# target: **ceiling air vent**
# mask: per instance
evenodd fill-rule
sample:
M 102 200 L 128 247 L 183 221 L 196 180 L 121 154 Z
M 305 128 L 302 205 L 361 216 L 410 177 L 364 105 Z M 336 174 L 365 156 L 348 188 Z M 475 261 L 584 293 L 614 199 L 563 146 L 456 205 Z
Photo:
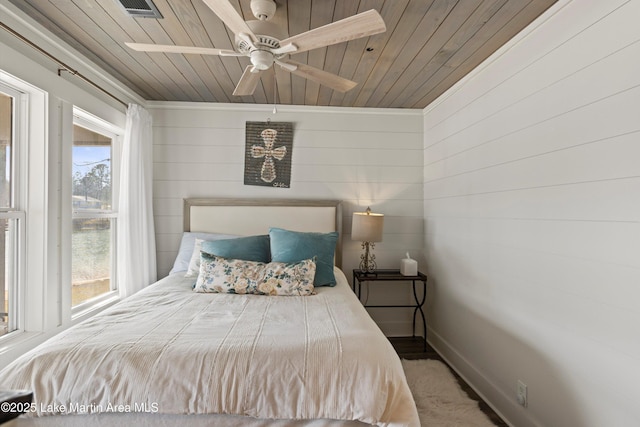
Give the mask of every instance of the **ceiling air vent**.
M 154 18 L 159 19 L 163 18 L 161 14 L 156 7 L 152 0 L 117 0 L 120 4 L 130 16 L 135 17 Z

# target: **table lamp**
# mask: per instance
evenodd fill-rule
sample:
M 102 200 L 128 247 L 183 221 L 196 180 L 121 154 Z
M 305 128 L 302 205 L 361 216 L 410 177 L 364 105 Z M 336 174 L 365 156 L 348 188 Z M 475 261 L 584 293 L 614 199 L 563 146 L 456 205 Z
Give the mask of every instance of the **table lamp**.
M 375 242 L 380 242 L 382 239 L 384 216 L 383 214 L 372 213 L 369 206 L 365 212 L 354 212 L 353 216 L 351 238 L 362 242 L 362 248 L 366 251 L 361 256 L 360 269 L 362 272 L 371 273 L 375 271 L 377 267 L 375 260 L 375 255 L 371 252 L 375 246 Z

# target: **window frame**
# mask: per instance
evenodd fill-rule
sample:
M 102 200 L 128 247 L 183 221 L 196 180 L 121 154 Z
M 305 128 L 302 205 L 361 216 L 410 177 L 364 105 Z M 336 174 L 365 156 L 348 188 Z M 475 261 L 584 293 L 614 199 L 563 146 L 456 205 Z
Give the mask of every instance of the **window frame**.
M 111 210 L 103 210 L 89 211 L 77 210 L 72 207 L 72 191 L 71 187 L 72 175 L 72 161 L 73 137 L 70 138 L 69 157 L 69 165 L 65 168 L 65 172 L 68 176 L 67 183 L 69 197 L 65 199 L 69 205 L 70 216 L 69 223 L 71 224 L 74 219 L 90 218 L 109 219 L 111 224 L 110 230 L 111 240 L 110 284 L 111 290 L 73 306 L 71 300 L 71 256 L 68 257 L 68 280 L 63 280 L 63 286 L 69 288 L 69 305 L 72 320 L 75 320 L 114 301 L 119 298 L 119 293 L 117 277 L 117 247 L 118 205 L 120 178 L 121 147 L 124 133 L 122 129 L 75 106 L 73 106 L 73 121 L 71 127 L 71 136 L 73 132 L 73 126 L 79 126 L 111 138 L 111 177 L 112 197 Z M 68 228 L 69 254 L 71 254 L 71 241 L 72 226 Z
M 24 302 L 25 278 L 25 262 L 26 256 L 25 247 L 26 235 L 25 230 L 26 212 L 24 208 L 24 195 L 22 191 L 25 182 L 26 159 L 24 154 L 27 150 L 25 138 L 25 132 L 27 116 L 26 106 L 27 94 L 4 81 L 0 81 L 0 92 L 13 98 L 11 131 L 10 188 L 10 199 L 9 206 L 0 206 L 0 219 L 5 219 L 14 222 L 15 226 L 10 250 L 14 252 L 14 257 L 6 268 L 10 268 L 10 276 L 5 288 L 8 292 L 8 321 L 9 329 L 0 339 L 6 339 L 24 330 L 25 320 Z
M 25 254 L 24 250 L 26 234 L 24 225 L 26 216 L 25 212 L 17 210 L 10 210 L 0 209 L 0 219 L 5 219 L 10 221 L 14 221 L 15 227 L 12 244 L 14 256 L 9 265 L 10 271 L 9 283 L 7 284 L 9 293 L 8 316 L 8 321 L 9 329 L 6 334 L 0 335 L 0 340 L 16 332 L 20 332 L 24 330 L 24 320 L 25 312 L 23 308 L 24 294 L 24 264 Z
M 30 223 L 35 231 L 43 226 L 47 219 L 38 209 L 46 203 L 46 186 L 34 176 L 41 177 L 42 166 L 46 161 L 46 153 L 29 159 L 28 152 L 46 144 L 44 134 L 45 127 L 37 121 L 46 116 L 46 96 L 45 92 L 11 75 L 0 70 L 0 91 L 14 98 L 12 126 L 11 181 L 10 185 L 11 197 L 10 206 L 0 206 L 0 218 L 15 221 L 16 227 L 14 234 L 15 242 L 13 243 L 14 257 L 11 261 L 12 277 L 9 287 L 9 324 L 12 329 L 0 337 L 0 344 L 10 342 L 25 332 L 38 332 L 43 331 L 44 307 L 42 298 L 34 297 L 27 305 L 27 295 L 42 294 L 44 290 L 43 280 L 46 257 L 37 249 L 48 241 L 41 234 L 36 245 L 36 232 L 27 232 Z M 40 266 L 28 269 L 27 263 Z M 27 193 L 31 187 L 31 194 Z

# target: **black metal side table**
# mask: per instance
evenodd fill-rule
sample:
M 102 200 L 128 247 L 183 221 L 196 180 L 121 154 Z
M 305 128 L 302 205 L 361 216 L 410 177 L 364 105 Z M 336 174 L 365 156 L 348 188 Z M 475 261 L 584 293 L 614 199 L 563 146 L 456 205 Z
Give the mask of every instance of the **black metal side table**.
M 414 308 L 412 330 L 413 337 L 415 337 L 416 327 L 416 318 L 418 312 L 422 320 L 425 342 L 423 347 L 426 352 L 426 342 L 427 334 L 425 314 L 422 308 L 426 300 L 427 288 L 427 276 L 419 271 L 416 276 L 403 276 L 398 269 L 383 269 L 370 273 L 363 272 L 358 269 L 353 269 L 353 283 L 352 288 L 359 300 L 361 296 L 361 286 L 363 282 L 388 281 L 411 281 L 415 304 L 405 305 L 365 305 L 365 307 L 376 308 Z M 418 297 L 416 282 L 422 282 L 422 298 Z

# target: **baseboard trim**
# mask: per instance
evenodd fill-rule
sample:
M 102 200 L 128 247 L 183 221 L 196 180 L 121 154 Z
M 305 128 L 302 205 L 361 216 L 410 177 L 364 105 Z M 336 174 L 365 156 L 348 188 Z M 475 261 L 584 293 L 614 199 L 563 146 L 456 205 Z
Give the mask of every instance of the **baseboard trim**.
M 528 427 L 542 427 L 532 417 L 523 413 L 523 409 L 517 403 L 513 397 L 506 395 L 504 391 L 497 386 L 488 378 L 470 361 L 459 352 L 445 339 L 436 332 L 429 328 L 427 342 L 446 362 L 509 426 Z M 506 408 L 502 411 L 498 408 Z M 505 413 L 508 412 L 509 416 Z

